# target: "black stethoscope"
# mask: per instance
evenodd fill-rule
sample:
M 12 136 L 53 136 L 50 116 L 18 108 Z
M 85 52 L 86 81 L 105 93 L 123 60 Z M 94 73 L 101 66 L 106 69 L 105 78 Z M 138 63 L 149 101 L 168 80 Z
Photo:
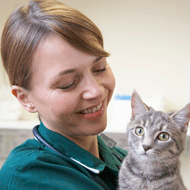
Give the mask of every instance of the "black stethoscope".
M 33 130 L 34 138 L 39 142 L 43 144 L 54 151 L 55 152 L 62 156 L 63 157 L 68 159 L 70 157 L 66 157 L 68 156 L 62 154 L 58 151 L 44 139 L 43 138 L 38 132 L 39 125 L 38 125 L 34 127 Z M 104 183 L 97 175 L 92 172 L 89 172 L 89 173 L 94 181 L 98 183 L 100 185 L 106 190 L 110 190 L 108 188 Z

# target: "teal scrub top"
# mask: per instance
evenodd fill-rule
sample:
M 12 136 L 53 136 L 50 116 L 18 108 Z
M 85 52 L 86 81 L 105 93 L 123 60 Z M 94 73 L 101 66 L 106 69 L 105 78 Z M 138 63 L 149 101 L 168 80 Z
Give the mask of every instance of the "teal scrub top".
M 120 148 L 115 147 L 111 149 L 103 141 L 100 136 L 97 136 L 100 155 L 104 161 L 99 159 L 87 151 L 63 136 L 48 129 L 41 123 L 38 130 L 39 134 L 60 153 L 66 156 L 63 157 L 35 139 L 30 139 L 21 145 L 15 148 L 9 155 L 0 171 L 0 189 L 3 190 L 71 190 L 101 190 L 105 189 L 100 184 L 107 187 L 107 189 L 113 190 L 117 190 L 118 172 L 121 163 L 117 157 L 118 156 L 123 159 L 127 155 L 127 151 Z M 102 183 L 98 183 L 92 176 L 94 176 Z

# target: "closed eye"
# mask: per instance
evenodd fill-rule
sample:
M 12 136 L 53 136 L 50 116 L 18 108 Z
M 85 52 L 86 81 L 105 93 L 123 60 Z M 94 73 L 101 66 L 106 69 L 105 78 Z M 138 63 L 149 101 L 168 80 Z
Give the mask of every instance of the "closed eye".
M 105 71 L 106 71 L 106 66 L 105 68 L 98 70 L 93 70 L 94 73 L 101 73 Z
M 68 90 L 75 86 L 77 81 L 76 79 L 73 83 L 67 85 L 59 86 L 58 88 L 62 90 Z

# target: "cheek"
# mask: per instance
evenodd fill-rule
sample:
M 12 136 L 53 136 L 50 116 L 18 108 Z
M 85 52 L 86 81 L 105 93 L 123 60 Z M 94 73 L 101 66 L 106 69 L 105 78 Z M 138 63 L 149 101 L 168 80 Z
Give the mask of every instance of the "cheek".
M 133 134 L 132 130 L 128 135 L 128 143 L 131 148 L 135 150 L 136 150 L 140 148 L 142 143 L 142 138 L 140 138 Z
M 59 115 L 66 114 L 70 114 L 74 112 L 76 104 L 76 98 L 72 97 L 74 96 L 67 95 L 63 96 L 64 95 L 60 96 L 57 95 L 57 96 L 52 97 L 51 100 L 51 111 L 55 113 L 55 111 L 58 115 L 61 114 Z
M 115 78 L 111 69 L 110 68 L 110 72 L 108 74 L 108 81 L 110 81 L 110 87 L 113 91 L 115 87 L 115 82 L 116 84 L 115 79 Z
M 105 79 L 105 85 L 107 89 L 108 89 L 110 94 L 109 93 L 109 98 L 108 102 L 109 102 L 112 96 L 113 92 L 115 88 L 115 78 L 111 70 L 110 71 Z
M 158 145 L 158 147 L 160 150 L 160 152 L 167 152 L 173 156 L 174 156 L 180 153 L 182 151 L 179 150 L 179 146 L 177 145 L 176 144 L 174 141 L 170 140 L 167 142 L 163 142 Z

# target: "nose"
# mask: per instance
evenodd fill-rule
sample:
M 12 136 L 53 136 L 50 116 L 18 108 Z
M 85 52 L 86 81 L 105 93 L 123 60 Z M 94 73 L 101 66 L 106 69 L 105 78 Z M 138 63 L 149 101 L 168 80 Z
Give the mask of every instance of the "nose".
M 97 99 L 103 97 L 104 93 L 104 87 L 102 86 L 100 81 L 94 77 L 92 76 L 87 77 L 85 78 L 84 87 L 83 93 L 82 95 L 83 99 Z
M 142 145 L 144 150 L 145 150 L 145 152 L 152 148 L 151 146 L 147 145 Z

